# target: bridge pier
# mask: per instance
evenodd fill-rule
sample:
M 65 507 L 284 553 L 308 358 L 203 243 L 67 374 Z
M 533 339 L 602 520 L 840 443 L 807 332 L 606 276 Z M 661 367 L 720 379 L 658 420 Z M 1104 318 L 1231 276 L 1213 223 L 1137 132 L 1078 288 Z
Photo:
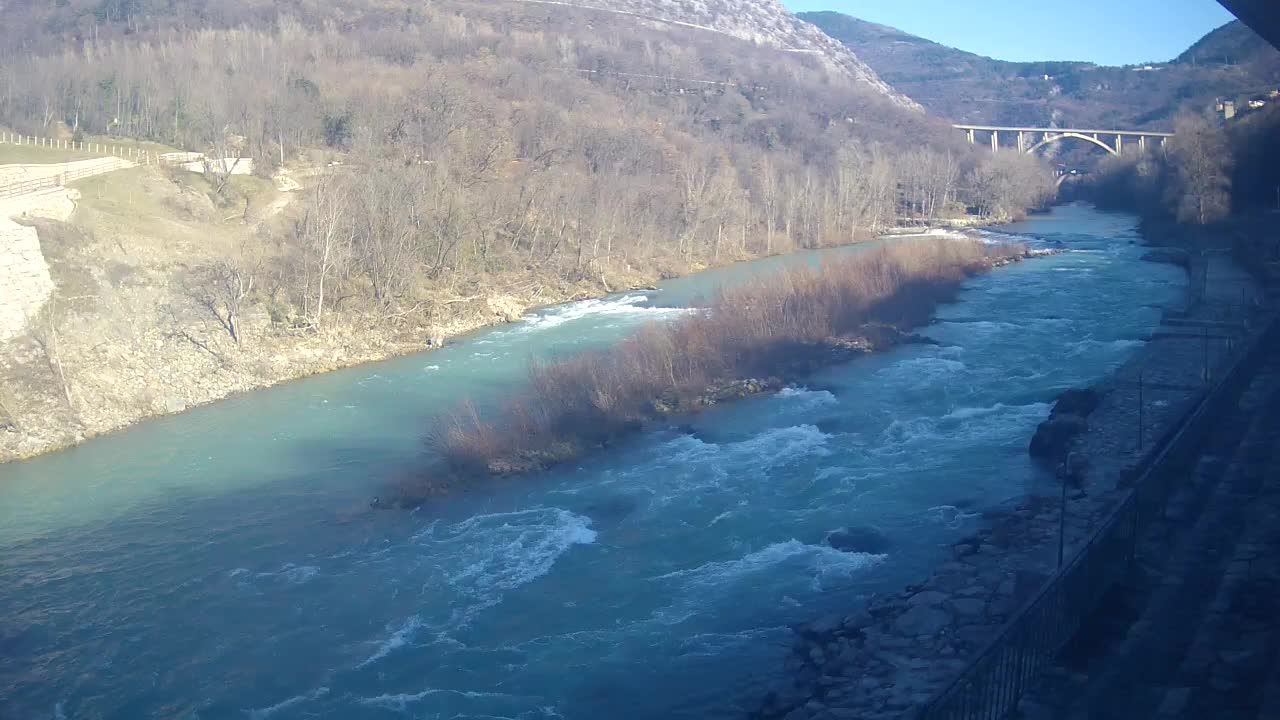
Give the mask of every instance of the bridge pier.
M 993 130 L 991 137 L 991 147 L 993 152 L 999 152 L 999 130 Z
M 967 130 L 967 135 L 969 144 L 975 144 L 975 131 L 972 129 Z
M 1025 153 L 1026 146 L 1025 139 L 1025 134 L 1023 131 L 1019 131 L 1017 135 L 1018 153 Z
M 1116 144 L 1116 155 L 1123 155 L 1123 136 L 1118 134 L 1115 136 Z
M 1139 136 L 1139 151 L 1145 153 L 1146 149 L 1146 136 Z

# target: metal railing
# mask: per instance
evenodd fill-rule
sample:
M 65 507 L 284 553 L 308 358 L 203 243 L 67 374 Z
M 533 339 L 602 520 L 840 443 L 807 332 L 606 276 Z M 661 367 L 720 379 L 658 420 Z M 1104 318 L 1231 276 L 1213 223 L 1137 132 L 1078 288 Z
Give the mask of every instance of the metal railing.
M 1263 359 L 1268 344 L 1280 333 L 1280 323 L 1274 316 L 1237 358 L 1217 383 L 1201 397 L 1195 409 L 1169 430 L 1133 470 L 1137 478 L 1130 492 L 1074 557 L 1047 580 L 1035 596 L 1002 627 L 998 634 L 951 684 L 935 696 L 916 716 L 920 720 L 1002 720 L 1015 709 L 1022 695 L 1043 668 L 1052 662 L 1111 588 L 1129 571 L 1142 530 L 1149 518 L 1162 513 L 1176 481 L 1190 472 L 1204 436 L 1247 386 Z
M 47 189 L 65 186 L 69 182 L 107 173 L 128 166 L 118 159 L 108 160 L 96 165 L 67 170 L 58 174 L 49 176 L 0 185 L 0 200 L 33 193 Z

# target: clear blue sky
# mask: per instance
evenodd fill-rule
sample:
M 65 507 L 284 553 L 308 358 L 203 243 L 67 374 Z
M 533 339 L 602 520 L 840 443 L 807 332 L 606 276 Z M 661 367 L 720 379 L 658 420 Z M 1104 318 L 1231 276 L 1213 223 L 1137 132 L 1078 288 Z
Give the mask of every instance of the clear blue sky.
M 1207 32 L 1235 18 L 1214 0 L 1073 0 L 1050 2 L 1039 0 L 781 0 L 792 11 L 832 10 L 893 27 L 943 44 L 1003 60 L 1018 61 L 1049 60 L 1081 60 L 1110 65 L 1132 64 L 1147 61 L 1172 59 Z

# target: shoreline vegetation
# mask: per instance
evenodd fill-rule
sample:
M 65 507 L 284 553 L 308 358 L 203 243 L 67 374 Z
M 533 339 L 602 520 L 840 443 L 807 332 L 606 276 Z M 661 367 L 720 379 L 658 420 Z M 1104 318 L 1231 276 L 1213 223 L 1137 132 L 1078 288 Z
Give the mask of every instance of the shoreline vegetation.
M 928 321 L 939 304 L 953 299 L 966 279 L 982 272 L 1040 254 L 1016 243 L 991 245 L 974 239 L 927 237 L 904 238 L 888 246 L 833 260 L 818 267 L 796 267 L 719 292 L 694 312 L 672 321 L 651 323 L 618 345 L 557 361 L 532 365 L 525 390 L 489 414 L 466 401 L 435 421 L 426 441 L 437 461 L 416 476 L 399 481 L 387 506 L 412 506 L 486 478 L 511 477 L 545 470 L 608 446 L 635 432 L 725 402 L 780 388 L 816 370 L 906 342 L 924 341 L 908 331 Z

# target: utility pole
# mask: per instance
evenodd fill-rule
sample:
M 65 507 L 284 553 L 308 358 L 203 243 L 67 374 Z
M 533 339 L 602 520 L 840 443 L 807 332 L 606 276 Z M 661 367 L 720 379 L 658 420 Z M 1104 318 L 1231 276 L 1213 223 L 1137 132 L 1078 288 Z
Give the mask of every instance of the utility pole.
M 1061 484 L 1059 537 L 1057 561 L 1057 568 L 1061 569 L 1064 561 L 1065 543 L 1065 532 L 1067 509 L 1067 485 L 1070 478 L 1070 471 L 1072 456 L 1068 453 L 1057 473 Z
M 1144 411 L 1145 409 L 1143 395 L 1143 373 L 1139 370 L 1138 381 L 1138 448 L 1141 453 L 1144 447 Z

